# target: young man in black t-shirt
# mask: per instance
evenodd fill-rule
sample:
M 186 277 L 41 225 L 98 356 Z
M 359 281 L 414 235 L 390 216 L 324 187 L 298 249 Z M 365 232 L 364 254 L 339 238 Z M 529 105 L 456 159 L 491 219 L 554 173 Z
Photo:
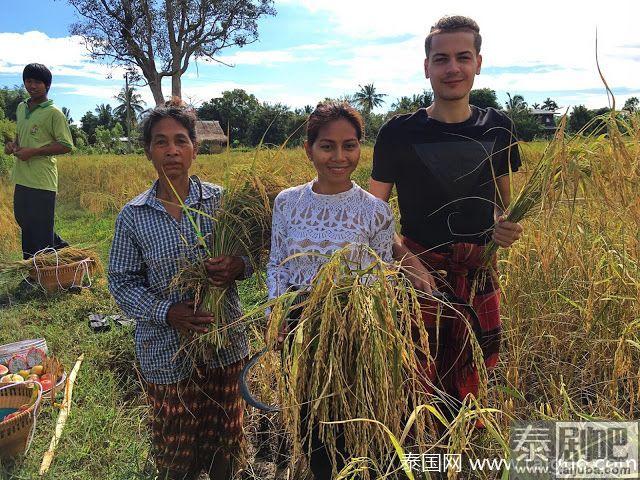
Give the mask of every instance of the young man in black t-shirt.
M 474 325 L 488 368 L 493 368 L 497 362 L 500 338 L 499 293 L 496 282 L 479 282 L 482 265 L 482 247 L 492 238 L 501 247 L 509 247 L 523 233 L 520 225 L 506 221 L 501 213 L 510 200 L 509 173 L 519 170 L 520 160 L 511 119 L 493 108 L 482 109 L 469 104 L 469 95 L 476 75 L 480 73 L 482 58 L 480 54 L 481 39 L 477 22 L 465 17 L 444 17 L 437 22 L 426 39 L 424 69 L 434 92 L 434 104 L 410 114 L 396 116 L 383 126 L 376 141 L 370 187 L 371 193 L 387 202 L 395 184 L 401 215 L 401 233 L 394 241 L 394 254 L 413 275 L 412 280 L 416 287 L 427 292 L 432 289 L 445 290 L 473 304 L 480 318 L 480 325 Z M 473 362 L 465 327 L 451 320 L 432 338 L 440 338 L 439 344 L 431 344 L 435 365 L 424 362 L 432 383 L 461 400 L 469 393 L 477 395 L 482 386 Z M 432 312 L 427 312 L 422 316 L 429 329 L 435 328 Z M 445 275 L 435 273 L 445 270 Z

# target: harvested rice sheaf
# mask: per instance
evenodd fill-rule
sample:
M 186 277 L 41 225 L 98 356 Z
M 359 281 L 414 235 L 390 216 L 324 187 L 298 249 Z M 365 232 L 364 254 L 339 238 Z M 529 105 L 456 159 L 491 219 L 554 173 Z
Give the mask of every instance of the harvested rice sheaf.
M 589 172 L 589 166 L 578 158 L 570 154 L 570 145 L 578 141 L 578 137 L 565 138 L 566 116 L 562 119 L 553 139 L 546 147 L 540 159 L 531 171 L 526 182 L 505 210 L 506 220 L 515 223 L 519 223 L 527 218 L 546 202 L 552 202 L 557 198 L 559 193 L 569 190 L 574 192 L 574 199 L 577 186 Z M 483 256 L 485 264 L 489 265 L 498 250 L 498 246 L 492 239 L 485 248 Z
M 93 264 L 93 268 L 94 274 L 102 274 L 104 270 L 98 254 L 91 248 L 69 246 L 58 250 L 52 248 L 44 249 L 36 254 L 30 259 L 4 263 L 0 265 L 0 286 L 6 289 L 10 289 L 14 287 L 22 280 L 28 278 L 30 270 L 48 267 L 58 267 L 89 259 Z
M 380 459 L 392 451 L 390 440 L 376 423 L 360 421 L 334 424 L 325 423 L 361 419 L 381 421 L 399 439 L 411 407 L 425 403 L 426 397 L 418 381 L 416 351 L 428 352 L 427 334 L 420 322 L 414 322 L 421 315 L 418 295 L 409 282 L 394 266 L 377 260 L 363 270 L 354 270 L 350 248 L 346 247 L 332 255 L 317 274 L 308 293 L 301 302 L 292 301 L 293 292 L 286 293 L 275 301 L 270 317 L 267 336 L 268 343 L 275 344 L 280 328 L 290 315 L 293 302 L 302 313 L 296 325 L 292 325 L 283 346 L 283 373 L 280 387 L 285 426 L 294 440 L 293 459 L 301 453 L 314 425 L 318 426 L 320 435 L 335 461 L 337 432 L 343 431 L 346 449 L 350 456 Z M 414 438 L 423 438 L 426 420 L 420 415 L 413 427 Z M 309 422 L 301 422 L 301 415 L 307 409 Z
M 267 256 L 270 242 L 271 228 L 271 204 L 277 193 L 284 188 L 284 184 L 275 176 L 246 169 L 234 175 L 226 188 L 219 207 L 211 218 L 213 222 L 213 232 L 207 239 L 198 232 L 206 254 L 196 262 L 184 264 L 170 286 L 182 292 L 195 292 L 195 303 L 200 309 L 211 313 L 214 319 L 208 334 L 184 337 L 185 350 L 195 360 L 207 359 L 228 342 L 228 329 L 233 325 L 228 317 L 229 308 L 225 304 L 228 300 L 226 289 L 215 287 L 210 283 L 203 260 L 225 255 L 240 256 L 247 257 L 257 271 Z M 186 212 L 193 217 L 194 212 Z M 206 216 L 203 212 L 196 212 Z

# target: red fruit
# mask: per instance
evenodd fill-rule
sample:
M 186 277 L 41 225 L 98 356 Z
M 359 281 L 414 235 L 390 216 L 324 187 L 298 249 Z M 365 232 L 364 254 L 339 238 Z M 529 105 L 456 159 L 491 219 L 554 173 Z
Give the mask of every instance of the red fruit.
M 43 379 L 41 378 L 39 382 L 41 384 L 43 391 L 47 391 L 52 389 L 53 387 L 53 383 L 51 380 L 47 379 Z
M 0 363 L 0 376 L 3 376 L 9 373 L 9 369 L 4 365 L 1 365 Z

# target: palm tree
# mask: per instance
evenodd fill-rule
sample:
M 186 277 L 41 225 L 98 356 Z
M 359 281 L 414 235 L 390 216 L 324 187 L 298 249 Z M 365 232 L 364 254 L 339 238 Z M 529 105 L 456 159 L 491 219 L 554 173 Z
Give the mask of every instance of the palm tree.
M 414 105 L 415 109 L 429 107 L 433 102 L 433 93 L 427 90 L 423 90 L 422 94 L 414 94 L 412 97 L 412 102 Z
M 95 111 L 97 115 L 98 121 L 98 125 L 103 126 L 110 129 L 112 128 L 115 122 L 111 105 L 107 104 L 101 104 L 96 106 Z
M 409 112 L 417 110 L 421 108 L 425 108 L 431 105 L 433 99 L 432 92 L 425 90 L 421 93 L 412 95 L 411 97 L 405 96 L 400 97 L 396 102 L 392 104 L 391 109 L 397 112 L 401 111 L 405 112 Z
M 505 105 L 507 110 L 510 112 L 515 111 L 523 110 L 527 108 L 527 103 L 522 95 L 516 94 L 512 96 L 507 92 L 508 100 Z
M 554 111 L 559 109 L 559 107 L 557 103 L 549 97 L 542 103 L 542 108 L 550 111 Z
M 400 110 L 405 111 L 412 111 L 414 104 L 413 99 L 407 96 L 402 96 L 395 102 L 390 106 L 395 112 Z
M 62 107 L 62 112 L 65 116 L 66 119 L 69 124 L 72 124 L 73 120 L 73 119 L 70 114 L 70 109 L 66 107 Z
M 127 127 L 128 132 L 136 126 L 136 118 L 144 111 L 146 103 L 142 99 L 141 95 L 135 92 L 133 87 L 128 88 L 123 88 L 117 96 L 114 96 L 119 103 L 117 107 L 113 111 L 113 113 L 118 116 L 123 124 L 127 125 L 127 118 L 130 118 L 130 123 Z
M 368 84 L 363 87 L 359 84 L 360 90 L 354 94 L 353 98 L 355 102 L 363 108 L 366 113 L 370 113 L 374 108 L 381 106 L 384 102 L 383 98 L 387 94 L 377 93 L 374 84 Z

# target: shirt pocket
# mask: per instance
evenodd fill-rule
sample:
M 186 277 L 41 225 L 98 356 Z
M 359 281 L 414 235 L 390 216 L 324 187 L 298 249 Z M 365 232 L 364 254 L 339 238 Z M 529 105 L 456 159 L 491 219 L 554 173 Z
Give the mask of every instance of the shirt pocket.
M 139 322 L 135 334 L 136 354 L 143 372 L 156 372 L 161 368 L 169 366 L 179 347 L 179 341 L 177 332 L 171 327 L 165 327 L 154 325 L 150 325 Z

